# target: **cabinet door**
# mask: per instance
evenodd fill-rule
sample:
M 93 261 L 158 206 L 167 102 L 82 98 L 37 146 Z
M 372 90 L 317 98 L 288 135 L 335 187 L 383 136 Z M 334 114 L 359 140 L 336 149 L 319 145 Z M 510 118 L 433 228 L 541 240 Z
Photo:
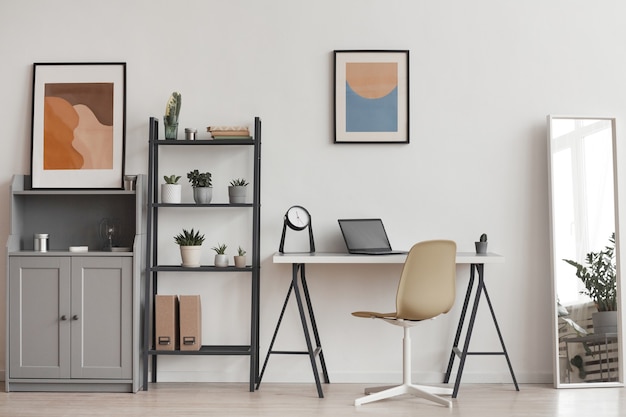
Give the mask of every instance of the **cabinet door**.
M 132 257 L 74 257 L 72 261 L 71 300 L 71 347 L 72 353 L 71 378 L 101 378 L 118 379 L 132 377 Z
M 14 378 L 68 378 L 70 374 L 70 348 L 69 344 L 70 326 L 70 259 L 65 257 L 9 257 L 9 377 Z

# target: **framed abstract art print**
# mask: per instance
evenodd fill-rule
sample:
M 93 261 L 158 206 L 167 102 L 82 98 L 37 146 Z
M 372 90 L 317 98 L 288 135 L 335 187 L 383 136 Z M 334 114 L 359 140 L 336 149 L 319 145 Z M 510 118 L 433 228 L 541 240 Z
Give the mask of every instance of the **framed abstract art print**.
M 126 63 L 35 63 L 33 78 L 31 169 L 32 179 L 32 188 L 69 189 L 122 189 L 124 172 Z
M 335 143 L 409 143 L 409 50 L 334 50 L 334 69 L 335 73 L 334 92 L 334 109 Z

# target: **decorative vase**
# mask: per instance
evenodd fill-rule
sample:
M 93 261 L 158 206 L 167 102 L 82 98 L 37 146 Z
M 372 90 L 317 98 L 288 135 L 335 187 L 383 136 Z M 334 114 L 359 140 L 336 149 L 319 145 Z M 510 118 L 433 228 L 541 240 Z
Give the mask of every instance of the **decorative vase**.
M 477 255 L 478 254 L 486 254 L 487 252 L 487 248 L 488 242 L 483 242 L 477 241 L 479 242 L 475 242 L 475 247 Z
M 228 261 L 228 256 L 224 254 L 216 254 L 215 256 L 214 263 L 216 267 L 227 267 L 229 262 Z
M 598 334 L 617 333 L 617 324 L 618 316 L 617 311 L 603 311 L 592 313 L 593 331 L 594 334 Z
M 212 187 L 193 187 L 193 196 L 195 203 L 200 204 L 210 204 L 212 197 Z
M 245 268 L 246 264 L 246 259 L 245 255 L 241 256 L 238 255 L 234 256 L 234 261 L 235 267 L 240 268 Z
M 195 246 L 180 246 L 180 249 L 182 261 L 182 267 L 200 267 L 201 245 Z
M 245 203 L 246 199 L 247 190 L 246 186 L 228 186 L 229 200 L 230 204 L 241 204 Z
M 181 203 L 181 198 L 182 184 L 161 184 L 161 202 L 169 204 L 177 204 Z
M 166 116 L 164 116 L 164 125 L 165 139 L 168 140 L 176 140 L 178 135 L 177 136 L 178 128 L 178 122 L 177 118 L 173 118 Z

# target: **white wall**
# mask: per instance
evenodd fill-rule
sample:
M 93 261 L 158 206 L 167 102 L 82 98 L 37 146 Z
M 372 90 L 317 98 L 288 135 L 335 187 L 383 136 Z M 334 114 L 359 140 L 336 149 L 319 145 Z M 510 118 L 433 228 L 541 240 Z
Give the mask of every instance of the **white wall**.
M 313 2 L 286 0 L 199 0 L 163 1 L 9 0 L 0 2 L 0 73 L 3 95 L 0 105 L 4 149 L 0 154 L 0 192 L 7 196 L 11 174 L 29 172 L 32 62 L 127 61 L 127 173 L 147 171 L 147 122 L 149 115 L 161 117 L 168 95 L 175 90 L 183 93 L 182 124 L 203 130 L 210 124 L 249 124 L 257 114 L 263 121 L 262 204 L 262 266 L 261 347 L 264 358 L 288 283 L 290 268 L 271 264 L 271 256 L 278 246 L 284 211 L 293 204 L 305 205 L 313 215 L 317 251 L 343 250 L 336 219 L 340 217 L 382 216 L 395 247 L 406 247 L 418 240 L 443 237 L 456 240 L 460 250 L 472 250 L 474 241 L 483 231 L 489 234 L 490 250 L 506 255 L 506 264 L 487 267 L 489 289 L 519 381 L 526 383 L 551 381 L 550 290 L 545 116 L 549 113 L 616 116 L 620 142 L 623 136 L 626 59 L 621 51 L 626 34 L 626 3 L 606 0 L 510 1 L 321 0 Z M 401 335 L 397 328 L 349 316 L 356 309 L 392 309 L 398 267 L 311 266 L 307 271 L 331 381 L 381 381 L 399 378 Z M 332 143 L 332 51 L 336 49 L 410 49 L 410 145 L 336 145 Z M 237 341 L 243 330 L 219 311 L 246 317 L 248 287 L 216 279 L 179 278 L 166 282 L 161 289 L 175 293 L 226 291 L 217 301 L 205 301 L 205 336 Z M 438 381 L 445 367 L 459 310 L 458 305 L 450 314 L 414 330 L 415 372 L 424 380 Z M 162 380 L 246 381 L 246 361 L 241 358 L 177 358 L 161 358 Z M 265 381 L 312 381 L 308 359 L 274 356 L 270 362 Z M 511 381 L 503 358 L 469 358 L 463 381 Z M 487 350 L 497 349 L 495 331 L 482 304 L 472 347 Z M 293 307 L 278 339 L 282 349 L 304 346 Z M 10 232 L 7 198 L 0 200 L 0 242 Z M 228 239 L 228 230 L 212 229 L 208 238 L 209 245 Z M 467 281 L 468 267 L 458 268 L 459 300 Z M 180 156 L 179 175 L 193 168 Z

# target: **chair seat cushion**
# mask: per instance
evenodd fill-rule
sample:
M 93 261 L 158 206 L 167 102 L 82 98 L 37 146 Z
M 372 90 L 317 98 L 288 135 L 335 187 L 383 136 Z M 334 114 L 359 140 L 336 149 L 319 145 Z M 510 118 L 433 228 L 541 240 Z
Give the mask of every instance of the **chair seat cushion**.
M 363 318 L 386 318 L 393 319 L 397 318 L 397 313 L 395 312 L 387 313 L 383 313 L 368 311 L 358 311 L 352 313 L 353 316 Z

